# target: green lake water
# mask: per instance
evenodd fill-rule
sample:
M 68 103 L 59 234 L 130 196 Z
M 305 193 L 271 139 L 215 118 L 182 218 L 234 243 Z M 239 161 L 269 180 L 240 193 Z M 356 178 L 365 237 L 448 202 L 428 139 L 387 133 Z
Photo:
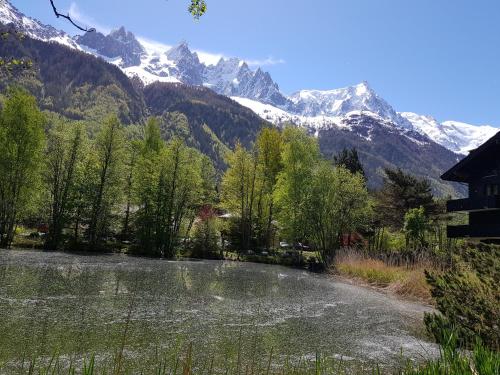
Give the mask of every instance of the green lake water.
M 150 371 L 162 356 L 175 358 L 175 353 L 184 353 L 190 342 L 195 363 L 201 367 L 211 359 L 220 364 L 241 356 L 242 363 L 252 358 L 264 361 L 273 349 L 273 362 L 312 360 L 318 353 L 357 366 L 368 368 L 377 362 L 386 368 L 401 363 L 401 355 L 417 361 L 436 352 L 435 346 L 421 337 L 423 312 L 429 309 L 417 304 L 407 303 L 374 291 L 340 282 L 326 275 L 319 275 L 300 270 L 261 264 L 214 261 L 172 261 L 129 257 L 121 255 L 75 255 L 71 254 L 0 250 L 0 372 L 9 373 L 19 370 L 23 362 L 37 357 L 43 363 L 56 353 L 64 361 L 78 361 L 95 353 L 97 363 L 110 364 L 119 352 L 123 353 L 124 365 L 131 373 Z

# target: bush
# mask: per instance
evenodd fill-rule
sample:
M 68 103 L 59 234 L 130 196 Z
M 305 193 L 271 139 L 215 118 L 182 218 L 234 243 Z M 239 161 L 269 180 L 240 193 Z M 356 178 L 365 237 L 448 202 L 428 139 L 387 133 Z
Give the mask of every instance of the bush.
M 203 258 L 217 258 L 221 257 L 219 243 L 219 239 L 220 235 L 217 226 L 217 220 L 214 212 L 210 209 L 203 209 L 199 216 L 199 221 L 195 224 L 193 244 L 193 256 Z
M 499 326 L 500 318 L 500 247 L 482 244 L 476 245 L 470 244 L 460 250 L 453 260 L 452 269 L 444 273 L 434 273 L 426 272 L 426 278 L 431 287 L 431 293 L 436 301 L 436 306 L 441 314 L 426 314 L 424 321 L 429 332 L 433 334 L 437 341 L 443 343 L 443 332 L 453 329 L 456 330 L 461 346 L 471 347 L 478 336 L 486 346 L 498 351 L 500 332 Z

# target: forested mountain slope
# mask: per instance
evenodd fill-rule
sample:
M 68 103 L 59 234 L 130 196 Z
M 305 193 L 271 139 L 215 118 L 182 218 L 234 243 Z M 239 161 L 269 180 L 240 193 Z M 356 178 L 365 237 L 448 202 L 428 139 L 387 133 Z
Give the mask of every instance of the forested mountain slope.
M 72 120 L 84 120 L 97 127 L 109 113 L 117 113 L 124 124 L 144 124 L 147 116 L 160 116 L 162 133 L 165 139 L 175 135 L 185 139 L 188 144 L 197 148 L 211 158 L 220 172 L 225 168 L 224 160 L 226 152 L 239 142 L 246 146 L 251 145 L 262 126 L 272 126 L 250 109 L 225 96 L 217 94 L 208 88 L 177 83 L 154 83 L 143 88 L 142 82 L 129 78 L 117 67 L 95 56 L 55 43 L 50 43 L 12 34 L 0 43 L 0 56 L 19 59 L 30 59 L 32 67 L 0 70 L 0 88 L 3 92 L 10 84 L 23 86 L 36 96 L 42 109 L 60 114 Z M 331 156 L 344 147 L 357 147 L 367 171 L 369 186 L 375 188 L 380 186 L 384 167 L 400 167 L 418 175 L 430 178 L 437 193 L 443 195 L 461 193 L 460 189 L 441 181 L 438 176 L 457 161 L 459 156 L 414 131 L 397 127 L 391 122 L 366 113 L 358 115 L 354 112 L 338 119 L 341 123 L 310 130 L 316 132 L 324 155 Z
M 15 85 L 23 87 L 36 96 L 42 109 L 60 114 L 72 120 L 85 120 L 97 126 L 109 113 L 116 113 L 124 124 L 143 124 L 149 115 L 161 116 L 165 139 L 176 134 L 212 158 L 219 170 L 224 168 L 224 153 L 239 141 L 249 146 L 265 121 L 249 109 L 240 105 L 227 97 L 217 94 L 209 89 L 184 85 L 155 83 L 145 88 L 139 83 L 129 79 L 119 68 L 89 54 L 72 49 L 56 43 L 49 43 L 24 36 L 20 37 L 11 31 L 10 35 L 0 43 L 0 55 L 11 59 L 28 60 L 33 64 L 28 68 L 0 69 L 0 91 L 4 92 L 10 86 Z
M 148 112 L 141 92 L 135 88 L 130 80 L 124 75 L 120 69 L 88 54 L 54 43 L 48 43 L 26 37 L 11 34 L 0 42 L 0 56 L 19 59 L 28 59 L 33 63 L 29 69 L 0 70 L 0 89 L 4 90 L 9 85 L 15 84 L 25 87 L 36 96 L 42 109 L 53 111 L 62 114 L 71 119 L 80 120 L 84 119 L 98 121 L 109 112 L 118 113 L 122 122 L 128 124 L 142 121 Z

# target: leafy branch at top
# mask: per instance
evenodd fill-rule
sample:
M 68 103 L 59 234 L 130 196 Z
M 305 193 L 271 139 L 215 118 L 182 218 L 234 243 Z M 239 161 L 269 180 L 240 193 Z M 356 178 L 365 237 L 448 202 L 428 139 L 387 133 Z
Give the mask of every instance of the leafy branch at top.
M 189 13 L 196 19 L 198 19 L 206 13 L 207 7 L 205 0 L 192 0 L 188 8 Z M 73 20 L 69 14 L 63 14 L 58 11 L 55 5 L 53 0 L 49 0 L 52 7 L 53 11 L 57 18 L 61 17 L 66 19 L 73 25 L 78 29 L 85 32 L 94 32 L 96 28 L 86 28 L 79 25 L 75 22 Z
M 188 11 L 192 14 L 195 19 L 199 19 L 206 12 L 207 8 L 206 1 L 204 0 L 191 0 L 191 3 L 188 9 Z

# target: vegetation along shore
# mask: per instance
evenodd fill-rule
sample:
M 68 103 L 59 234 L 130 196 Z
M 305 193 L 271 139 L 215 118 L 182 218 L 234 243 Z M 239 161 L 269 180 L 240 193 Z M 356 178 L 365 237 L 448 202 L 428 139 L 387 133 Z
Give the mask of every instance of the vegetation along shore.
M 73 121 L 39 110 L 35 99 L 21 89 L 11 89 L 3 98 L 0 119 L 0 164 L 3 172 L 0 178 L 0 244 L 4 247 L 40 247 L 46 250 L 82 251 L 96 253 L 119 252 L 156 258 L 198 258 L 247 260 L 305 268 L 315 272 L 327 271 L 389 289 L 396 294 L 434 305 L 438 312 L 425 314 L 426 329 L 442 347 L 440 358 L 416 367 L 407 363 L 400 373 L 449 373 L 498 374 L 499 302 L 499 248 L 493 245 L 463 242 L 446 238 L 445 225 L 463 221 L 465 217 L 447 214 L 442 200 L 434 197 L 429 182 L 398 169 L 385 169 L 383 189 L 374 192 L 367 188 L 363 169 L 355 149 L 346 149 L 330 161 L 321 156 L 316 139 L 297 127 L 263 128 L 250 150 L 239 144 L 226 152 L 224 172 L 216 169 L 210 159 L 177 137 L 164 142 L 158 120 L 152 116 L 145 126 L 123 126 L 115 115 L 108 117 L 97 130 L 81 121 Z M 197 354 L 189 343 L 178 353 L 167 353 L 168 361 L 158 357 L 157 373 L 211 373 L 223 368 L 232 373 L 342 373 L 341 362 L 321 356 L 293 364 L 273 357 L 273 352 L 242 369 L 242 357 L 238 355 L 235 363 L 193 362 Z M 57 354 L 49 363 L 38 363 L 26 352 L 26 367 L 30 373 L 57 373 L 61 371 Z M 73 364 L 64 370 L 90 374 L 100 372 L 92 356 Z M 122 348 L 113 361 L 113 373 L 122 373 Z

